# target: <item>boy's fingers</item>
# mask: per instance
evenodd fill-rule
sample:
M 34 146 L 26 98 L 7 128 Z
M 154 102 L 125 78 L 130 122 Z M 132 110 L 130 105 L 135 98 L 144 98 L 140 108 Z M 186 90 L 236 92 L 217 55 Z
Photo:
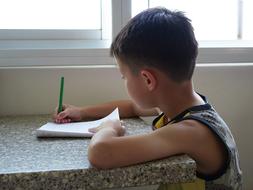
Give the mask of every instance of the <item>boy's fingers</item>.
M 61 120 L 61 123 L 67 123 L 71 122 L 71 119 L 65 119 Z
M 63 104 L 63 111 L 58 114 L 58 106 L 56 107 L 54 112 L 53 115 L 53 120 L 57 123 L 67 123 L 71 122 L 71 119 L 66 117 L 68 117 L 68 111 L 66 109 L 68 106 L 65 104 Z
M 67 104 L 63 104 L 62 107 L 63 111 L 64 110 L 67 108 Z
M 62 105 L 62 110 L 64 111 L 67 107 L 67 105 L 65 104 Z M 58 111 L 59 106 L 57 106 L 54 111 L 57 115 Z
M 97 127 L 93 128 L 88 129 L 88 131 L 92 133 L 96 133 L 97 131 Z
M 67 118 L 68 119 L 56 119 L 55 122 L 61 124 L 67 123 L 71 122 L 71 119 Z
M 101 128 L 103 128 L 102 124 L 100 125 L 99 126 L 88 129 L 88 131 L 94 133 L 98 132 Z
M 61 112 L 58 114 L 58 119 L 63 119 L 67 117 L 68 115 L 67 111 L 66 110 Z

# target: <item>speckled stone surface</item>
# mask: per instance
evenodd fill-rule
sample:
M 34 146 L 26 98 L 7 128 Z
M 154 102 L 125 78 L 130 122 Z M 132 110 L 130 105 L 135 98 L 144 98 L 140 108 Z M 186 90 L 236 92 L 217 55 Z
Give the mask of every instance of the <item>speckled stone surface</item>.
M 35 134 L 35 130 L 50 120 L 50 116 L 45 115 L 39 116 L 0 117 L 0 189 L 69 189 L 105 189 L 123 187 L 128 187 L 149 185 L 165 183 L 175 183 L 191 181 L 195 179 L 195 175 L 196 165 L 194 161 L 185 155 L 168 158 L 145 163 L 132 166 L 107 170 L 100 170 L 92 167 L 87 158 L 87 149 L 90 139 L 88 138 L 37 138 Z M 151 127 L 147 125 L 140 119 L 127 119 L 123 120 L 127 130 L 127 135 L 147 133 L 151 131 Z

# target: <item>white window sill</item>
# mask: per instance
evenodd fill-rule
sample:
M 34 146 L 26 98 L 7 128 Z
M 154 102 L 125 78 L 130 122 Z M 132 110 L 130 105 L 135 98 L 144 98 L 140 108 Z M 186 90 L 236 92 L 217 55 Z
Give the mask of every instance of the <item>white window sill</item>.
M 111 41 L 112 40 L 0 40 L 0 51 L 5 50 L 45 50 L 52 49 L 50 50 L 61 49 L 106 49 L 110 47 Z
M 199 47 L 202 48 L 253 48 L 253 40 L 228 40 L 220 41 L 222 40 L 217 41 L 211 40 L 213 41 L 200 41 L 199 43 Z
M 109 54 L 109 49 L 111 42 L 110 40 L 0 40 L 0 67 L 39 66 L 52 66 L 85 65 L 105 65 L 112 64 L 112 59 Z
M 0 67 L 11 67 L 34 66 L 70 66 L 93 65 L 113 65 L 113 60 L 109 54 L 109 49 L 111 44 L 111 40 L 0 40 Z M 199 53 L 197 61 L 199 63 L 253 63 L 253 41 L 206 41 L 199 43 Z
M 197 60 L 198 63 L 253 63 L 253 41 L 233 40 L 235 41 L 201 41 L 199 44 L 199 54 Z

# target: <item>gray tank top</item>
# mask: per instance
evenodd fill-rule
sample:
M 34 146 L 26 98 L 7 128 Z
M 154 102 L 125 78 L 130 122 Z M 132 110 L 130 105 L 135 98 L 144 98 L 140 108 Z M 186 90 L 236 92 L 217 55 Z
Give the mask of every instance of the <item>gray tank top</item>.
M 197 172 L 197 177 L 205 180 L 205 185 L 207 190 L 242 190 L 242 174 L 239 163 L 239 156 L 235 141 L 229 128 L 213 107 L 209 104 L 204 96 L 200 95 L 206 103 L 202 105 L 192 107 L 186 110 L 178 115 L 174 118 L 169 121 L 169 123 L 176 123 L 185 120 L 189 120 L 189 119 L 197 121 L 203 124 L 211 130 L 225 146 L 227 151 L 227 160 L 225 164 L 216 174 L 210 175 L 205 175 Z M 155 129 L 155 125 L 158 120 L 164 115 L 162 114 L 156 118 L 153 122 L 153 129 Z

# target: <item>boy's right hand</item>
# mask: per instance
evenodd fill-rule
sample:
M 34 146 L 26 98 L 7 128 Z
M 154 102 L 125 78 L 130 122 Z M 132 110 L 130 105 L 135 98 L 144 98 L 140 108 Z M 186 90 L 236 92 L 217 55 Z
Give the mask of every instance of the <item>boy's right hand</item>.
M 57 113 L 58 107 L 55 109 L 54 115 L 53 113 L 53 118 L 56 123 L 68 123 L 74 121 L 81 121 L 82 119 L 82 115 L 81 108 L 71 105 L 64 104 L 63 107 L 63 111 L 59 113 Z

